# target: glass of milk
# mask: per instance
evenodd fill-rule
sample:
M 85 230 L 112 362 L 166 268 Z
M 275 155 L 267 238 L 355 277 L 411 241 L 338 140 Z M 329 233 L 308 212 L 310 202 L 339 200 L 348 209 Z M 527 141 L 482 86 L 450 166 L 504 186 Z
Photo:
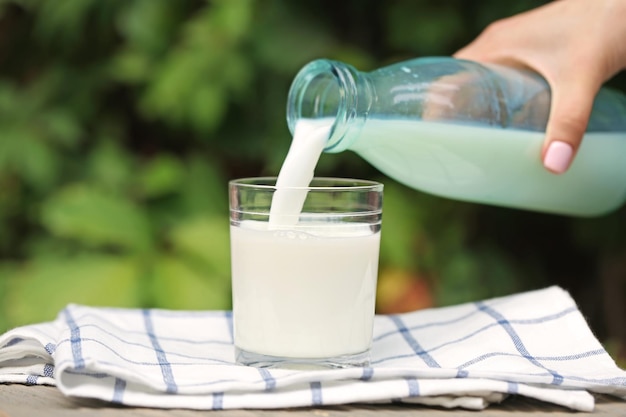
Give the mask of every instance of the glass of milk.
M 383 185 L 372 181 L 331 178 L 314 178 L 307 187 L 276 187 L 276 177 L 232 180 L 229 184 L 234 339 L 237 363 L 261 367 L 284 367 L 291 368 L 364 366 L 368 364 L 374 314 L 381 225 Z

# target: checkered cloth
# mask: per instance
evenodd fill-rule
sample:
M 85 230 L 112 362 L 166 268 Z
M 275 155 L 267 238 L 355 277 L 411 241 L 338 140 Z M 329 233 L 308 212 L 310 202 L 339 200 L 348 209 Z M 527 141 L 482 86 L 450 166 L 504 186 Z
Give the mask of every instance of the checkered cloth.
M 390 401 L 480 409 L 511 394 L 518 394 L 584 411 L 593 410 L 594 399 L 590 392 L 610 393 L 626 399 L 626 372 L 618 368 L 591 332 L 571 297 L 557 287 L 456 306 L 376 317 L 371 367 L 321 370 L 260 369 L 235 364 L 231 312 L 201 312 L 100 308 L 71 305 L 63 310 L 55 321 L 13 329 L 0 337 L 0 382 L 55 385 L 65 395 L 92 398 L 134 406 L 204 409 L 273 408 Z

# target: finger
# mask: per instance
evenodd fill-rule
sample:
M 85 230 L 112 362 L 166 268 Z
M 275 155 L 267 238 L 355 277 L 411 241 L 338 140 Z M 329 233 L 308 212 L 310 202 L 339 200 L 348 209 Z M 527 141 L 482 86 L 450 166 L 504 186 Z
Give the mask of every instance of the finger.
M 543 165 L 548 170 L 557 174 L 561 174 L 567 171 L 571 165 L 575 157 L 586 130 L 594 99 L 600 87 L 590 82 L 585 83 L 582 79 L 572 83 L 560 83 L 557 89 L 553 87 L 550 114 L 546 132 L 542 154 Z
M 489 39 L 485 40 L 483 35 L 478 37 L 478 38 L 469 44 L 455 52 L 452 56 L 458 59 L 462 59 L 474 61 L 491 61 L 490 53 L 496 48 Z

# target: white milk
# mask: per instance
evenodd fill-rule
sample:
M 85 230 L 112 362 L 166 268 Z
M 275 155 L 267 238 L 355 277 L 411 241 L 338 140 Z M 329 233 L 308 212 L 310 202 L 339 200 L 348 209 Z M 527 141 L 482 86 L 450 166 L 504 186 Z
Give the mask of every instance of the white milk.
M 265 355 L 298 358 L 321 358 L 366 352 L 370 346 L 374 313 L 380 233 L 372 233 L 368 224 L 354 225 L 344 230 L 341 237 L 327 237 L 326 233 L 336 236 L 336 226 L 326 232 L 323 224 L 311 233 L 267 229 L 267 223 L 247 221 L 238 226 L 231 226 L 233 293 L 235 343 L 240 349 Z
M 273 196 L 269 223 L 247 221 L 231 226 L 231 243 L 235 345 L 245 351 L 272 356 L 296 358 L 326 358 L 366 352 L 370 347 L 374 314 L 380 233 L 374 233 L 368 224 L 336 223 L 307 223 L 306 233 L 296 230 L 307 193 L 306 189 L 314 175 L 314 169 L 330 134 L 331 123 L 316 121 L 302 121 L 297 124 L 291 146 L 277 180 L 277 190 Z M 281 187 L 304 187 L 300 190 L 285 190 Z
M 313 178 L 315 168 L 328 139 L 333 122 L 324 120 L 322 122 L 311 120 L 305 120 L 297 123 L 295 128 L 291 146 L 279 173 L 276 184 L 277 189 L 274 194 L 270 212 L 270 226 L 274 229 L 296 224 L 307 194 L 306 189 L 296 190 L 285 190 L 284 187 L 307 187 Z

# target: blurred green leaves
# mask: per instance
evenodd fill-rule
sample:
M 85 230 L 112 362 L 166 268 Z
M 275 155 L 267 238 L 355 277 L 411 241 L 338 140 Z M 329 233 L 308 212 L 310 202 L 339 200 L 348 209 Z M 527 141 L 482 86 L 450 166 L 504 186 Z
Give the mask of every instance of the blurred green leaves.
M 81 185 L 63 188 L 44 204 L 42 211 L 42 223 L 51 233 L 59 237 L 73 239 L 88 247 L 105 247 L 109 245 L 123 249 L 130 252 L 144 253 L 150 250 L 152 240 L 148 218 L 142 208 L 128 200 Z
M 387 21 L 389 30 L 387 35 L 390 45 L 398 49 L 420 48 L 425 55 L 440 55 L 440 51 L 448 49 L 453 45 L 455 40 L 462 36 L 467 31 L 463 17 L 464 9 L 457 4 L 442 7 L 432 2 L 416 1 L 412 2 L 393 2 L 388 9 Z
M 38 95 L 39 88 L 45 88 L 44 83 L 36 83 L 32 87 L 25 90 L 18 89 L 16 85 L 0 81 L 0 124 L 2 128 L 2 139 L 0 143 L 0 173 L 7 175 L 14 175 L 22 179 L 27 185 L 39 190 L 48 189 L 53 186 L 60 175 L 61 158 L 56 149 L 68 149 L 77 144 L 80 136 L 80 128 L 68 110 L 64 109 L 60 106 L 55 106 L 48 102 L 44 94 Z
M 219 125 L 230 103 L 249 89 L 251 80 L 251 63 L 243 49 L 248 40 L 254 0 L 228 0 L 214 1 L 199 9 L 182 24 L 176 24 L 180 13 L 180 7 L 164 1 L 139 0 L 133 3 L 120 19 L 120 25 L 129 42 L 121 54 L 113 59 L 110 73 L 118 80 L 141 87 L 139 106 L 143 114 L 150 119 L 164 120 L 177 127 L 188 126 L 201 133 L 209 133 Z M 173 44 L 171 48 L 167 48 L 169 42 Z
M 230 254 L 228 221 L 224 218 L 196 218 L 182 224 L 172 231 L 171 240 L 173 252 L 178 256 L 161 259 L 159 265 L 155 270 L 157 278 L 155 284 L 158 289 L 157 301 L 162 305 L 171 307 L 180 306 L 189 306 L 186 308 L 205 308 L 210 304 L 213 308 L 226 309 L 230 307 L 230 298 L 223 296 L 230 294 Z
M 5 312 L 9 324 L 34 322 L 53 318 L 67 303 L 74 302 L 92 305 L 111 305 L 131 307 L 137 305 L 137 301 L 142 299 L 140 282 L 137 278 L 139 273 L 139 267 L 133 259 L 103 254 L 86 254 L 72 257 L 50 257 L 42 256 L 32 260 L 29 264 L 15 272 L 8 278 L 7 295 L 4 301 L 6 307 Z
M 174 193 L 182 186 L 185 178 L 185 168 L 181 160 L 169 154 L 160 154 L 148 162 L 137 178 L 138 188 L 142 190 L 144 196 L 148 198 L 155 198 Z

